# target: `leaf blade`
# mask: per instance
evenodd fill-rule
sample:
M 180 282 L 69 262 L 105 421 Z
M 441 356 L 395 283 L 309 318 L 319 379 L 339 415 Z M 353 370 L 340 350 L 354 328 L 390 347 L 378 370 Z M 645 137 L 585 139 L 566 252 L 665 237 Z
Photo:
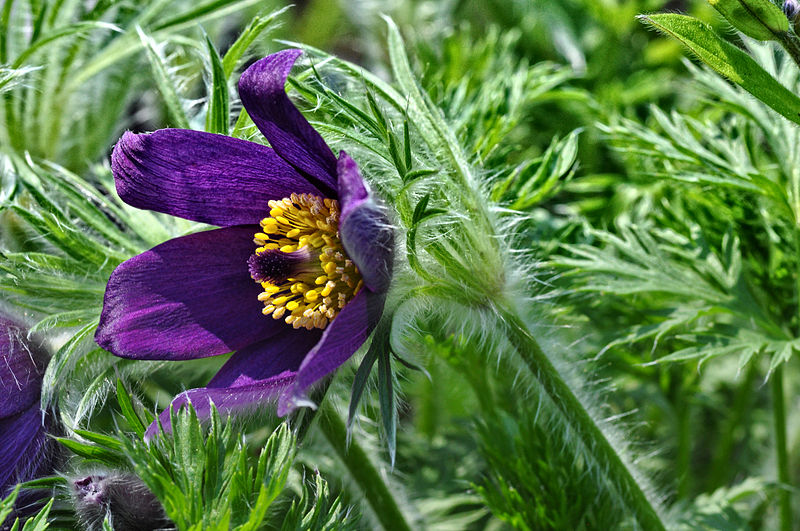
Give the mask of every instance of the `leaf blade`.
M 754 59 L 738 48 L 718 36 L 710 26 L 692 17 L 675 14 L 639 15 L 640 20 L 661 32 L 676 38 L 698 58 L 718 73 L 741 87 L 780 114 L 795 123 L 800 124 L 800 99 L 765 71 Z

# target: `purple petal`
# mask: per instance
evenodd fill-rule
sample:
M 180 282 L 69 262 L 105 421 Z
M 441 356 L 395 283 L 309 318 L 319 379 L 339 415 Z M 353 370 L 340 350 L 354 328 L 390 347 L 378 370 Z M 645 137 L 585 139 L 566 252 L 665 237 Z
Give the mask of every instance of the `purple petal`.
M 335 197 L 336 186 L 336 158 L 322 138 L 289 99 L 285 89 L 286 80 L 292 67 L 303 51 L 295 49 L 289 49 L 271 55 L 256 62 L 243 73 L 238 84 L 240 97 L 245 108 L 254 122 L 276 152 L 289 163 L 310 177 L 313 183 L 328 197 Z
M 183 360 L 221 354 L 243 348 L 268 338 L 285 329 L 286 323 L 262 314 L 263 305 L 257 298 L 262 288 L 250 278 L 247 263 L 254 245 L 252 239 L 259 226 L 243 226 L 206 231 L 170 240 L 121 264 L 109 278 L 99 326 L 95 338 L 100 346 L 118 356 L 139 359 Z
M 123 200 L 134 207 L 161 212 L 192 220 L 223 226 L 257 223 L 268 214 L 267 200 L 287 197 L 292 193 L 309 193 L 320 195 L 319 191 L 271 149 L 263 145 L 223 136 L 193 130 L 166 129 L 147 134 L 125 133 L 115 147 L 111 159 L 118 193 Z
M 351 210 L 359 206 L 370 199 L 369 192 L 356 162 L 344 151 L 341 150 L 337 164 L 338 195 L 342 217 L 347 216 Z
M 171 408 L 176 411 L 191 401 L 199 419 L 208 419 L 211 415 L 212 402 L 220 413 L 226 413 L 248 411 L 276 399 L 279 393 L 293 382 L 296 373 L 292 371 L 285 371 L 267 379 L 254 381 L 250 384 L 227 388 L 202 388 L 187 390 L 176 397 L 171 404 Z M 159 414 L 158 420 L 166 433 L 171 432 L 170 408 Z M 158 424 L 154 422 L 146 429 L 145 440 L 149 440 L 159 434 Z
M 341 206 L 341 214 L 339 228 L 341 241 L 348 255 L 357 266 L 367 288 L 376 293 L 381 293 L 388 290 L 392 278 L 394 246 L 394 232 L 384 211 L 370 196 L 355 162 L 342 150 L 338 161 L 339 195 Z
M 297 373 L 294 384 L 281 395 L 278 406 L 278 415 L 283 416 L 294 410 L 304 397 L 305 392 L 310 386 L 335 370 L 351 357 L 367 339 L 378 322 L 382 314 L 385 298 L 384 294 L 376 294 L 367 290 L 363 290 L 347 304 L 327 327 L 320 340 L 305 358 Z
M 236 352 L 223 366 L 209 383 L 207 387 L 212 388 L 232 387 L 245 385 L 269 378 L 285 371 L 297 371 L 303 360 L 308 353 L 321 338 L 323 331 L 319 330 L 294 329 L 291 325 L 284 323 L 285 330 L 274 337 Z
M 25 329 L 13 321 L 0 316 L 0 419 L 16 415 L 39 401 L 44 363 L 44 356 L 39 346 L 27 340 Z
M 191 402 L 199 418 L 206 419 L 210 416 L 212 401 L 219 412 L 223 414 L 250 409 L 273 399 L 293 381 L 295 373 L 310 349 L 318 342 L 322 334 L 321 330 L 294 329 L 284 323 L 286 330 L 272 338 L 237 352 L 221 368 L 206 388 L 192 389 L 178 395 L 171 403 L 171 407 L 177 411 L 188 402 Z M 159 415 L 159 420 L 165 431 L 169 432 L 171 428 L 169 407 Z M 148 429 L 145 437 L 150 438 L 158 434 L 158 426 L 155 421 Z
M 0 464 L 0 498 L 5 497 L 16 483 L 26 481 L 50 472 L 47 465 L 51 461 L 46 448 L 47 438 L 44 431 L 42 414 L 37 403 L 32 406 L 13 416 L 0 420 Z

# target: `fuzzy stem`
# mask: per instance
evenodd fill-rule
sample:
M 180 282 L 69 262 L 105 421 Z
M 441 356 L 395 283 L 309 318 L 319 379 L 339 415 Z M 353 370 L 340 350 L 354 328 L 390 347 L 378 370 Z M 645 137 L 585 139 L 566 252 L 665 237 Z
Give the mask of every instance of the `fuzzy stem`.
M 342 462 L 347 468 L 351 476 L 359 486 L 373 511 L 385 530 L 411 531 L 411 528 L 387 484 L 363 448 L 353 441 L 347 444 L 347 430 L 344 422 L 339 414 L 327 403 L 322 404 L 318 416 L 318 426 Z
M 298 446 L 304 440 L 312 423 L 321 407 L 311 408 L 305 407 L 299 408 L 290 416 L 289 424 L 294 428 Z M 323 404 L 327 397 L 327 392 L 333 380 L 332 376 L 329 376 L 320 383 L 314 386 L 309 397 L 312 402 L 319 405 Z
M 609 481 L 622 497 L 626 505 L 630 509 L 642 528 L 654 531 L 665 531 L 664 523 L 631 471 L 600 428 L 541 348 L 522 320 L 512 311 L 498 307 L 505 333 L 514 347 L 533 373 L 548 396 L 567 419 L 569 424 L 579 436 L 584 446 L 595 455 L 597 460 L 605 469 Z
M 780 526 L 781 531 L 792 531 L 792 513 L 790 492 L 788 488 L 790 480 L 786 435 L 785 408 L 783 385 L 783 366 L 778 366 L 774 371 L 770 380 L 775 437 L 777 475 L 778 481 L 782 484 L 779 492 Z
M 798 67 L 800 67 L 800 44 L 797 37 L 788 32 L 784 32 L 776 35 L 778 42 L 790 56 Z

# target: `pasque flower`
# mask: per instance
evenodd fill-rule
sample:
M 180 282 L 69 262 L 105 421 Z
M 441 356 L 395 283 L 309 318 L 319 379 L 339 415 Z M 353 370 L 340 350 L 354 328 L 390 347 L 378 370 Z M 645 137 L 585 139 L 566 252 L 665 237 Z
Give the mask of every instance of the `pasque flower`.
M 40 408 L 42 378 L 47 361 L 47 357 L 43 349 L 33 341 L 28 340 L 25 328 L 13 320 L 0 314 L 0 498 L 7 496 L 16 484 L 50 474 L 55 466 L 55 454 L 46 433 L 47 416 Z M 17 499 L 18 514 L 25 514 L 25 506 L 39 497 L 36 493 L 26 493 Z
M 236 351 L 205 388 L 189 390 L 172 402 L 176 408 L 190 400 L 201 416 L 208 411 L 211 400 L 222 411 L 247 407 L 268 398 L 279 397 L 278 411 L 282 416 L 298 405 L 309 387 L 344 363 L 369 336 L 381 315 L 392 272 L 393 236 L 387 217 L 371 197 L 355 162 L 343 151 L 338 158 L 288 98 L 284 83 L 301 50 L 286 50 L 257 61 L 243 73 L 238 86 L 243 106 L 271 146 L 193 130 L 164 129 L 147 134 L 125 133 L 112 152 L 112 170 L 120 197 L 130 205 L 223 227 L 172 239 L 119 265 L 108 282 L 96 340 L 100 346 L 120 357 L 157 360 L 186 360 Z

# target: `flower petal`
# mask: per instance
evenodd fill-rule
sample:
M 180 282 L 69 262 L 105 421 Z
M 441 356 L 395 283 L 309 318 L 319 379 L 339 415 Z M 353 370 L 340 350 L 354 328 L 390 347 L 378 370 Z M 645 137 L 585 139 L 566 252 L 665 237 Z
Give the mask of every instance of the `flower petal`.
M 18 482 L 31 480 L 38 475 L 47 474 L 46 470 L 49 460 L 45 450 L 47 439 L 44 431 L 41 411 L 37 403 L 32 406 L 13 416 L 0 420 L 0 461 L 3 465 L 0 469 L 0 498 L 5 497 L 13 486 Z
M 268 339 L 237 352 L 228 360 L 209 383 L 207 387 L 212 388 L 233 387 L 245 385 L 269 378 L 285 371 L 296 371 L 307 354 L 321 338 L 323 330 L 296 329 L 284 323 L 285 330 L 272 338 Z
M 382 314 L 385 298 L 384 294 L 377 294 L 362 289 L 340 312 L 326 328 L 320 340 L 304 359 L 297 373 L 294 384 L 281 394 L 278 406 L 278 415 L 283 416 L 294 410 L 305 397 L 305 392 L 310 386 L 335 370 L 351 357 L 367 339 L 377 324 Z
M 338 163 L 339 195 L 341 206 L 341 211 L 339 228 L 341 241 L 348 255 L 357 266 L 367 288 L 374 292 L 381 293 L 387 291 L 392 278 L 394 245 L 394 232 L 384 211 L 371 197 L 360 174 L 357 164 L 342 150 Z
M 292 383 L 296 373 L 292 371 L 285 371 L 267 379 L 254 381 L 250 384 L 227 388 L 201 388 L 188 390 L 175 397 L 170 406 L 175 412 L 188 403 L 191 403 L 199 419 L 208 419 L 211 415 L 211 404 L 213 403 L 219 412 L 233 412 L 249 410 L 256 406 L 275 399 L 282 390 Z M 170 407 L 158 416 L 158 421 L 151 424 L 145 432 L 145 440 L 149 440 L 158 435 L 159 431 L 159 421 L 165 433 L 171 433 Z
M 26 409 L 34 403 L 38 404 L 41 388 L 43 369 L 43 356 L 36 345 L 26 339 L 24 328 L 10 320 L 0 316 L 0 419 L 13 416 Z
M 253 247 L 252 238 L 258 226 L 243 226 L 206 231 L 170 240 L 121 264 L 109 278 L 99 326 L 95 338 L 100 346 L 118 356 L 139 359 L 183 360 L 221 354 L 246 347 L 270 337 L 285 329 L 286 323 L 262 315 L 263 305 L 257 298 L 262 289 L 249 276 L 247 262 Z
M 302 54 L 302 50 L 288 49 L 268 56 L 251 65 L 242 75 L 238 83 L 240 97 L 245 108 L 254 122 L 276 152 L 289 163 L 310 177 L 313 183 L 328 197 L 335 197 L 336 186 L 336 158 L 322 138 L 290 100 L 286 92 L 285 86 L 288 75 L 297 58 Z
M 221 414 L 248 409 L 261 404 L 266 400 L 275 399 L 280 392 L 292 382 L 297 370 L 307 353 L 319 340 L 322 334 L 321 330 L 294 329 L 286 324 L 286 330 L 271 338 L 237 352 L 224 364 L 206 388 L 192 389 L 178 395 L 171 403 L 171 407 L 177 412 L 186 402 L 191 402 L 199 418 L 206 419 L 210 416 L 212 401 Z M 165 431 L 169 432 L 171 428 L 169 407 L 159 415 L 159 421 Z M 151 438 L 158 433 L 158 423 L 154 422 L 148 429 L 146 437 Z
M 262 145 L 225 136 L 190 130 L 164 129 L 148 134 L 134 134 L 127 131 L 113 149 L 111 160 L 118 193 L 125 202 L 135 207 L 152 210 L 196 221 L 222 226 L 245 224 L 257 224 L 268 212 L 267 200 L 287 197 L 292 193 L 321 194 L 318 190 L 271 149 Z

